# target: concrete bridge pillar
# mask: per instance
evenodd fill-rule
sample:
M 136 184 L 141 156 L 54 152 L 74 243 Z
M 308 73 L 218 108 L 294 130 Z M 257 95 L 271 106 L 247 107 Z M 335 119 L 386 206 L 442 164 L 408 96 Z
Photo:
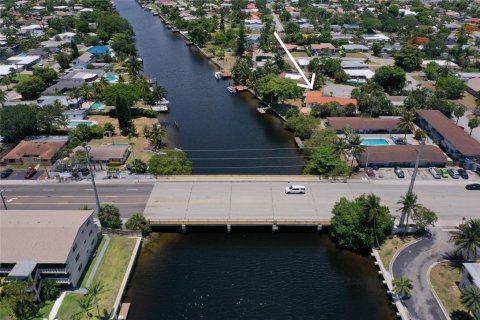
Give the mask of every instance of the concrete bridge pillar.
M 227 232 L 230 233 L 231 231 L 231 225 L 229 224 L 227 224 Z
M 273 224 L 272 227 L 272 231 L 273 233 L 277 231 L 278 230 L 278 226 L 275 224 Z
M 321 232 L 322 231 L 322 227 L 324 227 L 320 224 L 318 225 L 317 226 L 317 232 Z
M 182 232 L 185 233 L 186 233 L 187 228 L 186 225 L 187 224 L 182 224 Z

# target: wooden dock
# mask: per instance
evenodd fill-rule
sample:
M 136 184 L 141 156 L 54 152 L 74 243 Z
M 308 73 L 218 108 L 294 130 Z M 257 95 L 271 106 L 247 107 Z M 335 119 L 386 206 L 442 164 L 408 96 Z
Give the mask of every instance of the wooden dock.
M 248 87 L 243 85 L 238 85 L 233 88 L 235 88 L 237 92 L 241 92 L 249 90 L 248 89 Z
M 129 303 L 123 303 L 121 306 L 117 319 L 120 320 L 126 320 L 128 316 L 128 314 L 131 304 Z

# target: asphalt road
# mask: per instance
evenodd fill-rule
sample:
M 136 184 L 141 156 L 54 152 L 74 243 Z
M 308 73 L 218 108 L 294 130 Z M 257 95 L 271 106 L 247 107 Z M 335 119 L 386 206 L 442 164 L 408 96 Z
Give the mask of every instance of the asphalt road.
M 161 220 L 172 219 L 266 219 L 270 221 L 283 219 L 288 220 L 318 220 L 329 219 L 334 203 L 342 197 L 352 198 L 362 194 L 372 192 L 381 197 L 383 204 L 389 206 L 393 215 L 399 216 L 397 202 L 400 196 L 406 193 L 408 181 L 391 180 L 386 181 L 343 183 L 332 183 L 305 181 L 301 182 L 290 181 L 291 184 L 301 184 L 306 186 L 307 193 L 303 195 L 286 195 L 284 191 L 286 182 L 245 181 L 241 182 L 223 181 L 159 181 L 154 184 L 138 183 L 103 183 L 98 186 L 101 203 L 113 203 L 120 208 L 123 218 L 137 212 L 144 212 L 148 218 Z M 2 187 L 9 209 L 78 209 L 86 204 L 93 209 L 95 205 L 92 187 L 86 183 L 54 184 L 42 184 L 33 182 L 30 184 L 6 185 Z M 480 217 L 480 192 L 465 190 L 466 181 L 417 181 L 414 191 L 419 197 L 419 202 L 435 211 L 439 217 L 439 225 L 450 226 L 458 224 L 463 217 Z

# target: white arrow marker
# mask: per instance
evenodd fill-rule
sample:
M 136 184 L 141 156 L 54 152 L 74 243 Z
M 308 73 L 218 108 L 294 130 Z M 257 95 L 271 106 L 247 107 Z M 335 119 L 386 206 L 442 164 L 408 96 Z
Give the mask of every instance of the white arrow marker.
M 309 89 L 313 89 L 313 87 L 315 79 L 315 73 L 312 74 L 312 78 L 311 81 L 308 80 L 304 73 L 299 66 L 279 36 L 275 31 L 274 34 L 276 38 L 281 45 L 292 62 L 306 83 L 306 85 L 298 83 L 297 86 Z

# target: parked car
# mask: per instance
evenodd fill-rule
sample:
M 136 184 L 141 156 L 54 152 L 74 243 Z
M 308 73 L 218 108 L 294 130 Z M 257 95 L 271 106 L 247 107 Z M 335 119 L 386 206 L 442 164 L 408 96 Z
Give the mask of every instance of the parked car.
M 25 172 L 24 177 L 25 179 L 29 179 L 33 177 L 37 172 L 38 171 L 34 168 L 31 168 L 31 167 Z
M 460 177 L 460 176 L 457 170 L 452 168 L 451 168 L 447 170 L 448 174 L 454 179 L 459 179 Z
M 469 184 L 464 187 L 468 190 L 480 190 L 480 185 L 479 183 L 475 183 L 473 184 Z
M 305 186 L 299 185 L 290 185 L 285 188 L 285 193 L 288 194 L 305 194 L 306 190 Z
M 8 169 L 1 171 L 0 178 L 3 179 L 7 178 L 9 176 L 13 173 L 13 169 Z
M 442 168 L 440 169 L 439 170 L 440 175 L 444 178 L 448 178 L 449 176 L 449 174 L 447 170 L 448 169 Z
M 428 169 L 432 176 L 436 179 L 441 179 L 441 177 L 439 173 L 436 169 L 437 168 L 431 167 Z
M 394 169 L 394 171 L 398 178 L 405 178 L 405 175 L 403 171 L 400 167 L 396 166 Z
M 375 177 L 375 173 L 373 169 L 374 168 L 369 167 L 365 169 L 365 174 L 366 172 L 367 176 L 371 177 Z
M 82 173 L 82 176 L 88 176 L 90 172 L 88 168 L 82 168 L 78 169 L 78 172 Z
M 459 169 L 458 172 L 460 176 L 464 179 L 469 179 L 469 176 L 466 170 L 462 169 Z

